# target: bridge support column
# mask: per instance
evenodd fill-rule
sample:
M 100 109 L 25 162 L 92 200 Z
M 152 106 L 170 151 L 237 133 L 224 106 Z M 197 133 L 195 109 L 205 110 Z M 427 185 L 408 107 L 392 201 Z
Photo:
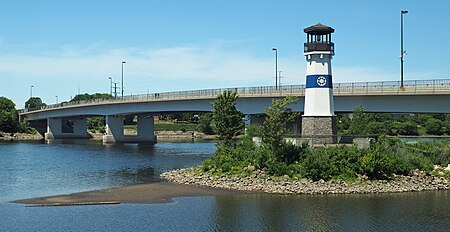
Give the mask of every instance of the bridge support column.
M 156 143 L 156 138 L 154 134 L 154 121 L 153 116 L 149 115 L 138 115 L 137 120 L 137 136 L 129 135 L 125 136 L 123 131 L 124 125 L 123 116 L 113 116 L 109 115 L 111 116 L 106 116 L 106 135 L 103 136 L 103 142 L 106 143 Z
M 45 139 L 47 140 L 56 139 L 61 133 L 62 135 L 62 122 L 61 118 L 47 118 L 47 131 L 44 136 Z
M 64 118 L 47 118 L 47 131 L 44 135 L 45 140 L 60 139 L 90 139 L 91 137 L 87 131 L 87 118 L 62 119 Z
M 137 120 L 137 137 L 140 141 L 145 142 L 156 142 L 156 138 L 154 134 L 154 119 L 152 115 L 138 115 Z
M 123 118 L 122 116 L 117 116 L 110 115 L 106 116 L 106 135 L 103 136 L 103 142 L 106 143 L 115 143 L 120 141 L 124 136 L 123 129 L 124 129 Z

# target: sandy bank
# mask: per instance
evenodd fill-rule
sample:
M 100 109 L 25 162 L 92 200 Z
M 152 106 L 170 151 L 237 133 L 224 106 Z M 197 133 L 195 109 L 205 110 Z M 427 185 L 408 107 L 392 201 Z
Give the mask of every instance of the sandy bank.
M 44 204 L 68 204 L 88 202 L 112 202 L 117 201 L 123 203 L 148 204 L 163 203 L 168 203 L 174 201 L 171 199 L 178 197 L 203 196 L 216 196 L 243 193 L 237 191 L 216 189 L 210 188 L 176 184 L 164 182 L 156 183 L 132 186 L 107 189 L 95 191 L 84 192 L 65 195 L 43 197 L 14 201 L 13 203 L 29 204 L 33 205 Z

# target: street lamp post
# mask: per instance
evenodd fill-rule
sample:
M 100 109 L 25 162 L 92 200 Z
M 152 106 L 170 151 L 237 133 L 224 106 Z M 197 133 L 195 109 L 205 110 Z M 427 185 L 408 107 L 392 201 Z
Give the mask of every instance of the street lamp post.
M 114 87 L 114 98 L 117 98 L 117 87 L 118 89 L 117 84 L 119 83 L 115 82 L 112 82 L 114 85 L 113 89 Z
M 406 51 L 404 51 L 403 46 L 403 15 L 408 13 L 408 11 L 406 10 L 402 10 L 401 13 L 401 53 L 400 57 L 401 67 L 401 83 L 400 88 L 403 89 L 404 87 L 404 83 L 403 85 L 404 80 L 403 71 L 404 55 L 406 54 Z
M 110 84 L 110 95 L 112 96 L 113 89 L 112 88 L 112 78 L 113 77 L 109 76 Z
M 32 98 L 33 94 L 32 90 L 33 90 L 34 85 L 31 85 L 30 88 L 30 100 Z
M 122 63 L 122 81 L 121 85 L 123 86 L 121 88 L 122 94 L 121 93 L 123 99 L 124 94 L 124 85 L 123 70 L 123 66 L 126 62 L 127 61 L 122 61 L 121 65 Z
M 277 63 L 278 57 L 277 52 L 277 48 L 272 48 L 272 51 L 275 51 L 275 81 L 276 79 L 275 86 L 276 91 L 278 88 L 278 67 Z

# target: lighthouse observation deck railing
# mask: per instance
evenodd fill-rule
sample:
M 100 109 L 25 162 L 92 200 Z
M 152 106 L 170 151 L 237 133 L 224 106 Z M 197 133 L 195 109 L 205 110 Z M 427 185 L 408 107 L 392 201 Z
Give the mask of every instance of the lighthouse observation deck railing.
M 225 91 L 233 91 L 237 92 L 240 98 L 265 97 L 305 96 L 305 85 L 286 85 L 276 88 L 272 86 L 249 87 L 237 88 L 209 89 L 173 92 L 155 93 L 125 96 L 121 98 L 98 99 L 86 101 L 65 102 L 57 104 L 48 105 L 37 109 L 24 109 L 19 111 L 20 114 L 41 110 L 50 110 L 60 108 L 78 107 L 81 106 L 107 104 L 115 104 L 141 102 L 164 101 L 189 100 L 202 99 L 213 99 Z M 402 89 L 400 86 L 400 81 L 365 82 L 341 83 L 334 83 L 333 88 L 334 96 L 373 95 L 425 95 L 450 94 L 450 79 L 442 79 L 438 80 L 419 80 L 405 81 Z
M 334 52 L 334 43 L 332 42 L 320 41 L 316 41 L 314 42 L 304 43 L 304 52 L 322 51 L 331 51 L 333 54 Z

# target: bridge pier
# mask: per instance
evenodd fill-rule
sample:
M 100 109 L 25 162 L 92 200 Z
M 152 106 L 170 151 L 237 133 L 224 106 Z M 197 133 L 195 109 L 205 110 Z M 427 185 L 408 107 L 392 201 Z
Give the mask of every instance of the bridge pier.
M 106 118 L 106 135 L 103 136 L 103 142 L 106 143 L 156 143 L 156 137 L 154 134 L 154 120 L 152 115 L 138 115 L 137 120 L 137 135 L 124 135 L 124 123 L 123 116 L 108 115 Z
M 44 135 L 45 140 L 60 139 L 90 139 L 91 137 L 87 130 L 87 118 L 72 118 L 68 119 L 62 118 L 47 118 L 47 131 Z

